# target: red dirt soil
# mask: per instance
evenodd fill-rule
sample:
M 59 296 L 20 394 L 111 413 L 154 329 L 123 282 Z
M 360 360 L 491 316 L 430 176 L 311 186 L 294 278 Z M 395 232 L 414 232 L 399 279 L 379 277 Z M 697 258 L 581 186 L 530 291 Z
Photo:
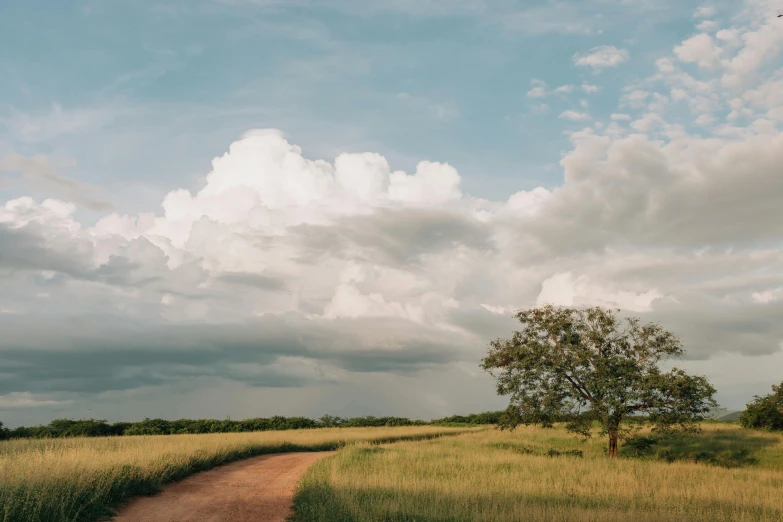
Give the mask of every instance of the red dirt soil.
M 283 522 L 290 515 L 294 492 L 298 481 L 310 465 L 334 452 L 304 452 L 266 455 L 232 463 L 194 475 L 181 481 L 164 487 L 162 492 L 153 496 L 136 498 L 121 507 L 114 522 Z

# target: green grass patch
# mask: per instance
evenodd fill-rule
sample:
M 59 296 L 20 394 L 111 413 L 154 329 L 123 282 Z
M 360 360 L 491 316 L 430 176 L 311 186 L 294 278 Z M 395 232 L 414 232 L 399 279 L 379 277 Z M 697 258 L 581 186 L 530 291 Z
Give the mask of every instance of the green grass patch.
M 153 436 L 9 441 L 0 443 L 0 522 L 91 522 L 106 519 L 114 515 L 117 507 L 132 497 L 157 493 L 166 484 L 226 463 L 265 454 L 304 451 L 326 451 L 339 449 L 358 442 L 365 444 L 362 450 L 369 454 L 383 450 L 377 445 L 400 441 L 422 441 L 467 431 L 427 427 L 407 427 L 403 428 L 344 428 L 257 433 Z
M 605 441 L 600 437 L 584 442 L 569 436 L 561 427 L 551 430 L 524 427 L 512 432 L 489 430 L 434 441 L 406 442 L 385 447 L 351 447 L 315 464 L 305 475 L 295 496 L 293 522 L 495 521 L 500 520 L 602 522 L 625 520 L 656 522 L 665 521 L 738 522 L 752 521 L 779 522 L 783 519 L 783 502 L 779 501 L 783 480 L 783 468 L 777 456 L 783 453 L 783 437 L 722 425 L 705 425 L 703 435 L 657 440 L 646 456 L 631 455 L 611 460 L 605 456 Z

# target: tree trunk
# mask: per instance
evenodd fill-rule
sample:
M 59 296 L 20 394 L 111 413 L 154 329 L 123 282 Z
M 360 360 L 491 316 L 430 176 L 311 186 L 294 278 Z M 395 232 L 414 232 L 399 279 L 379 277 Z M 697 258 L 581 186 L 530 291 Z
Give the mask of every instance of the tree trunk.
M 617 458 L 618 436 L 618 432 L 615 430 L 609 430 L 609 458 Z

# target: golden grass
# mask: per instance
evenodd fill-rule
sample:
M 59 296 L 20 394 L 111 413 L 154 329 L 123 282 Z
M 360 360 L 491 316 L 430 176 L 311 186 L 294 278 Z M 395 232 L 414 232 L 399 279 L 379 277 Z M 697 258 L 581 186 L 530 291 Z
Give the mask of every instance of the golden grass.
M 334 449 L 356 442 L 376 443 L 410 439 L 419 439 L 466 430 L 434 427 L 402 427 L 398 428 L 345 428 L 245 433 L 36 440 L 20 440 L 0 442 L 0 522 L 79 521 L 97 520 L 111 513 L 111 509 L 133 495 L 154 493 L 163 484 L 223 463 L 260 454 L 287 451 L 320 451 Z
M 368 521 L 573 521 L 580 522 L 629 521 L 780 522 L 783 518 L 783 436 L 753 432 L 726 425 L 705 425 L 702 440 L 690 439 L 683 442 L 702 451 L 712 441 L 729 439 L 751 448 L 759 463 L 731 469 L 707 464 L 683 461 L 669 462 L 628 458 L 606 459 L 603 438 L 582 442 L 569 436 L 562 429 L 548 430 L 522 427 L 511 433 L 491 430 L 424 442 L 406 442 L 390 446 L 349 448 L 313 466 L 303 480 L 296 498 L 296 521 Z M 546 457 L 549 448 L 582 450 L 585 457 Z

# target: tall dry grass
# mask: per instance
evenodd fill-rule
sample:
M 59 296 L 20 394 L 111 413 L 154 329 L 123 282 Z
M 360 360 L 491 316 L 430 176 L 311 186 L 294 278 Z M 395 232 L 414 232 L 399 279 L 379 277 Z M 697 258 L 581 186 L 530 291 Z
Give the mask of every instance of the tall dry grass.
M 163 484 L 224 463 L 261 454 L 294 451 L 322 451 L 336 449 L 355 442 L 376 443 L 429 438 L 447 433 L 458 433 L 466 430 L 432 427 L 404 427 L 400 428 L 348 428 L 249 433 L 36 440 L 20 440 L 0 442 L 0 522 L 61 522 L 98 520 L 112 513 L 112 509 L 132 496 L 157 492 Z
M 783 436 L 746 431 L 732 426 L 706 425 L 702 436 L 669 443 L 668 454 L 682 459 L 672 462 L 660 461 L 654 454 L 644 459 L 634 458 L 606 459 L 603 438 L 582 442 L 567 435 L 562 429 L 550 430 L 523 427 L 511 433 L 490 430 L 426 442 L 407 442 L 390 446 L 352 447 L 316 464 L 305 476 L 296 495 L 296 522 L 457 521 L 570 521 L 581 522 L 636 521 L 660 522 L 671 521 L 737 522 L 750 521 L 783 522 Z M 735 447 L 748 448 L 754 459 L 737 460 L 735 468 L 692 462 L 700 454 L 726 452 L 725 441 L 732 440 Z M 582 452 L 583 456 L 547 456 L 549 450 Z

